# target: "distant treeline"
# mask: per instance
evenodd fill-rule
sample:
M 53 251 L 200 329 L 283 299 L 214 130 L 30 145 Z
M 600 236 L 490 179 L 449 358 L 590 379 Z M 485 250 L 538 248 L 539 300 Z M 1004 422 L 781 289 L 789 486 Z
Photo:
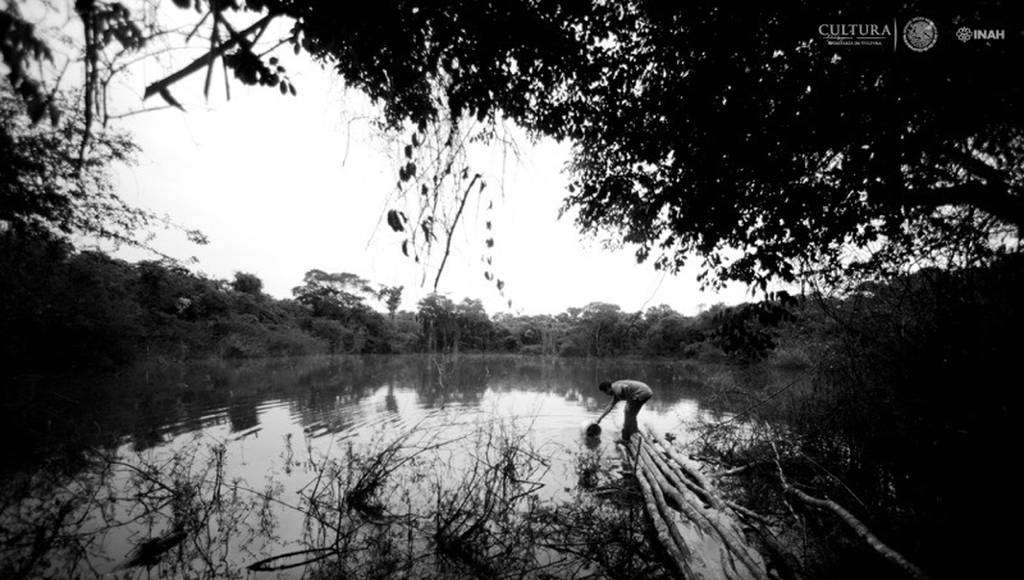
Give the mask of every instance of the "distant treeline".
M 0 234 L 0 321 L 5 339 L 2 348 L 6 372 L 39 372 L 89 368 L 105 368 L 132 360 L 157 356 L 179 359 L 213 356 L 236 358 L 333 353 L 493 352 L 564 356 L 598 356 L 631 355 L 687 357 L 722 356 L 722 351 L 743 356 L 772 347 L 771 333 L 747 328 L 750 305 L 735 307 L 716 306 L 692 318 L 663 305 L 632 314 L 607 303 L 593 303 L 555 315 L 489 315 L 479 300 L 467 299 L 457 303 L 442 295 L 428 295 L 411 309 L 401 309 L 402 288 L 380 286 L 349 273 L 308 272 L 289 300 L 265 295 L 259 277 L 239 271 L 232 280 L 217 280 L 198 275 L 170 261 L 126 262 L 96 251 L 78 251 L 69 244 L 46 236 L 18 234 L 11 230 Z

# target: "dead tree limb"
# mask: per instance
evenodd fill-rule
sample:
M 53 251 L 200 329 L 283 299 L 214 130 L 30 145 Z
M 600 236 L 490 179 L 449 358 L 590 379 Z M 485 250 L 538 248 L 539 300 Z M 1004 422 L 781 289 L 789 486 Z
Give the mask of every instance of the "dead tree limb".
M 773 440 L 771 443 L 775 456 L 775 463 L 784 492 L 798 499 L 806 505 L 829 511 L 837 517 L 879 554 L 900 568 L 910 577 L 921 580 L 930 578 L 920 567 L 910 562 L 907 558 L 884 543 L 863 523 L 839 504 L 829 499 L 818 498 L 810 495 L 789 483 L 782 469 L 778 451 Z
M 746 464 L 736 467 L 722 470 L 709 474 L 709 477 L 714 478 L 730 477 L 744 474 L 752 468 L 752 464 Z

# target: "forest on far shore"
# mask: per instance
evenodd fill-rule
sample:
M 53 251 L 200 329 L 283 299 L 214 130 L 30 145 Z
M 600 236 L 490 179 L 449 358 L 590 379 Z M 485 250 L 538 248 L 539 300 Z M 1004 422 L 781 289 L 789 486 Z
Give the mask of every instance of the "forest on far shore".
M 479 299 L 453 300 L 443 294 L 431 294 L 414 304 L 403 302 L 403 288 L 383 286 L 352 274 L 309 270 L 286 300 L 264 294 L 261 280 L 253 274 L 238 271 L 232 280 L 211 279 L 165 259 L 130 263 L 97 251 L 75 249 L 70 243 L 41 232 L 29 233 L 10 230 L 0 233 L 0 292 L 6 298 L 0 310 L 0 324 L 19 340 L 4 340 L 2 350 L 7 374 L 84 370 L 107 370 L 130 361 L 158 357 L 177 360 L 211 357 L 244 358 L 322 354 L 396 354 L 426 352 L 484 352 L 558 356 L 657 356 L 757 360 L 774 348 L 780 325 L 792 317 L 791 307 L 798 302 L 782 294 L 776 301 L 729 307 L 717 304 L 695 316 L 684 316 L 666 305 L 653 306 L 641 312 L 627 312 L 613 304 L 596 302 L 555 314 L 489 314 Z
M 553 356 L 651 356 L 748 363 L 770 358 L 778 364 L 802 368 L 829 355 L 829 345 L 839 342 L 907 355 L 906 348 L 935 341 L 926 359 L 963 360 L 963 349 L 977 351 L 992 338 L 992 349 L 1003 350 L 998 337 L 1012 335 L 1012 330 L 992 333 L 994 320 L 1018 310 L 1012 294 L 1020 287 L 1018 259 L 1008 258 L 995 267 L 952 272 L 929 268 L 884 282 L 870 282 L 840 297 L 773 295 L 763 300 L 732 306 L 717 304 L 692 317 L 681 314 L 665 304 L 630 313 L 613 304 L 595 302 L 554 314 L 489 314 L 479 299 L 453 300 L 443 294 L 431 294 L 414 304 L 403 302 L 403 288 L 383 286 L 353 274 L 310 270 L 293 290 L 293 299 L 279 299 L 264 293 L 259 277 L 239 271 L 232 280 L 211 279 L 165 259 L 130 263 L 96 251 L 79 250 L 50 234 L 7 231 L 0 234 L 0 320 L 10 339 L 1 343 L 5 374 L 113 369 L 131 361 L 158 358 L 176 360 L 217 357 L 233 359 L 320 354 L 399 354 L 429 352 L 504 353 Z

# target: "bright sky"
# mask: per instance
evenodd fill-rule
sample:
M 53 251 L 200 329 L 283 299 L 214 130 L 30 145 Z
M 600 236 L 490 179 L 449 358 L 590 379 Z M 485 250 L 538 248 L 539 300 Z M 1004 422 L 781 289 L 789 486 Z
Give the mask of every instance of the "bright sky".
M 196 256 L 195 269 L 213 277 L 228 278 L 240 269 L 260 276 L 269 294 L 286 298 L 308 269 L 352 272 L 381 284 L 406 286 L 402 309 L 415 309 L 415 302 L 430 291 L 433 273 L 421 284 L 424 271 L 400 252 L 401 237 L 380 220 L 398 173 L 364 117 L 375 113 L 367 98 L 345 86 L 335 74 L 287 51 L 283 60 L 299 96 L 283 98 L 276 89 L 244 87 L 232 79 L 232 100 L 224 100 L 222 72 L 216 71 L 209 103 L 202 98 L 202 72 L 173 87 L 174 96 L 184 104 L 187 112 L 169 109 L 135 115 L 120 121 L 142 148 L 139 164 L 118 174 L 121 196 L 131 203 L 167 215 L 184 226 L 201 230 L 211 240 L 208 246 L 191 245 L 179 232 L 160 232 L 153 245 L 164 253 L 183 259 Z M 558 220 L 558 209 L 567 193 L 564 169 L 570 146 L 547 140 L 534 144 L 521 138 L 519 161 L 506 166 L 503 195 L 494 203 L 495 274 L 506 282 L 505 293 L 516 313 L 553 313 L 594 301 L 614 302 L 629 311 L 665 303 L 688 315 L 716 302 L 737 303 L 748 298 L 739 285 L 718 293 L 701 293 L 692 267 L 674 276 L 655 271 L 650 264 L 636 264 L 631 247 L 610 251 L 597 239 L 581 235 L 568 216 Z M 490 312 L 509 310 L 506 302 L 485 278 L 480 258 L 483 248 L 482 220 L 470 205 L 439 289 L 453 298 L 478 297 Z M 164 104 L 157 97 L 141 102 L 143 86 L 167 74 L 167 69 L 152 63 L 137 69 L 111 107 L 123 111 Z M 501 184 L 500 155 L 491 154 L 478 164 L 492 188 Z M 117 254 L 130 260 L 147 257 L 138 250 L 120 249 Z

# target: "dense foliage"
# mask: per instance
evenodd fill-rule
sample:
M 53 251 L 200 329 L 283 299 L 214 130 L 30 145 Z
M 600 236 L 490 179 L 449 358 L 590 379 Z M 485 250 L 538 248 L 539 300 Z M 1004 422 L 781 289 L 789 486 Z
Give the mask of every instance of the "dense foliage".
M 638 257 L 657 256 L 659 266 L 673 268 L 697 254 L 711 277 L 763 284 L 772 279 L 794 281 L 821 274 L 832 280 L 864 271 L 877 275 L 924 262 L 946 267 L 985 262 L 1005 250 L 1006 239 L 991 239 L 1024 225 L 1024 198 L 1021 194 L 1022 86 L 1003 72 L 1022 55 L 1020 42 L 990 43 L 981 52 L 947 39 L 958 26 L 996 18 L 1000 3 L 929 3 L 927 14 L 938 24 L 943 40 L 926 54 L 833 48 L 817 37 L 818 26 L 848 13 L 907 19 L 922 9 L 911 2 L 774 3 L 758 6 L 635 1 L 624 3 L 608 32 L 615 42 L 590 46 L 587 66 L 561 102 L 552 105 L 567 121 L 563 130 L 577 143 L 573 160 L 575 189 L 566 206 L 578 209 L 581 226 L 621 231 L 625 240 L 639 244 Z
M 738 280 L 763 287 L 770 281 L 891 274 L 913 264 L 962 267 L 981 264 L 1018 249 L 1016 230 L 1024 221 L 1021 85 L 1011 73 L 1023 52 L 1019 37 L 968 46 L 951 41 L 956 27 L 1006 20 L 1002 2 L 932 2 L 926 9 L 941 31 L 936 48 L 923 53 L 831 47 L 818 35 L 818 26 L 840 14 L 865 14 L 881 21 L 921 15 L 917 2 L 772 3 L 757 7 L 635 0 L 476 2 L 403 0 L 354 6 L 310 1 L 250 0 L 239 2 L 176 0 L 176 6 L 196 11 L 197 29 L 208 26 L 211 43 L 207 55 L 145 88 L 177 106 L 170 90 L 177 81 L 222 61 L 239 81 L 295 92 L 280 59 L 253 47 L 275 18 L 292 25 L 283 43 L 334 68 L 346 81 L 380 102 L 394 127 L 410 120 L 420 130 L 441 118 L 509 118 L 538 133 L 572 140 L 574 187 L 566 201 L 583 228 L 614 231 L 638 247 L 637 258 L 654 258 L 657 266 L 675 270 L 697 253 L 708 281 Z M 85 63 L 95 68 L 100 52 L 144 48 L 142 11 L 91 0 L 74 6 L 86 34 Z M 12 83 L 36 111 L 31 64 L 49 59 L 49 52 L 13 3 L 2 12 L 8 36 L 3 53 Z M 420 168 L 403 166 L 402 181 L 430 181 Z M 98 84 L 86 77 L 86 117 L 98 104 L 89 100 Z M 90 41 L 94 28 L 109 31 Z M 252 23 L 230 26 L 230 18 Z
M 4 372 L 102 368 L 139 358 L 159 356 L 177 358 L 216 356 L 235 358 L 326 353 L 501 352 L 562 356 L 652 355 L 685 357 L 735 355 L 755 359 L 772 349 L 779 321 L 763 321 L 748 314 L 750 307 L 715 307 L 695 317 L 684 316 L 664 305 L 629 314 L 613 304 L 593 303 L 555 315 L 488 314 L 479 300 L 467 299 L 457 303 L 444 295 L 430 294 L 411 310 L 400 310 L 394 288 L 383 287 L 352 274 L 310 270 L 293 292 L 295 299 L 276 299 L 262 292 L 262 282 L 255 275 L 239 271 L 233 280 L 216 280 L 197 275 L 169 261 L 125 262 L 94 251 L 77 251 L 65 241 L 8 230 L 0 235 L 0 324 L 6 335 L 20 338 L 3 342 Z
M 742 502 L 763 513 L 788 514 L 786 498 L 780 493 L 776 446 L 788 477 L 809 494 L 838 502 L 877 532 L 884 542 L 939 578 L 996 577 L 1015 559 L 1011 538 L 969 531 L 999 529 L 1005 512 L 980 508 L 975 490 L 980 480 L 991 498 L 1011 497 L 1015 493 L 1016 469 L 1006 461 L 1007 443 L 1013 439 L 1019 405 L 1004 387 L 1014 380 L 1020 344 L 1019 330 L 1024 322 L 1024 266 L 1017 257 L 987 267 L 951 272 L 928 268 L 885 284 L 865 283 L 848 297 L 813 300 L 792 311 L 793 320 L 776 339 L 775 362 L 802 357 L 810 366 L 797 383 L 747 395 L 750 406 L 772 425 L 750 434 L 734 422 L 706 425 L 707 452 L 730 466 L 749 465 L 741 485 Z M 825 510 L 799 510 L 810 539 L 804 540 L 808 578 L 905 577 L 869 550 Z M 981 562 L 963 555 L 982 552 L 992 555 Z
M 72 110 L 60 125 L 36 124 L 31 121 L 27 105 L 15 95 L 7 83 L 0 80 L 0 222 L 6 223 L 8 227 L 22 232 L 39 229 L 63 235 L 79 233 L 100 234 L 122 240 L 132 239 L 137 229 L 147 223 L 147 215 L 124 204 L 118 196 L 111 179 L 110 170 L 113 165 L 131 162 L 136 149 L 128 136 L 114 132 L 98 133 L 92 141 L 90 154 L 83 157 L 79 148 L 83 132 L 80 117 Z

